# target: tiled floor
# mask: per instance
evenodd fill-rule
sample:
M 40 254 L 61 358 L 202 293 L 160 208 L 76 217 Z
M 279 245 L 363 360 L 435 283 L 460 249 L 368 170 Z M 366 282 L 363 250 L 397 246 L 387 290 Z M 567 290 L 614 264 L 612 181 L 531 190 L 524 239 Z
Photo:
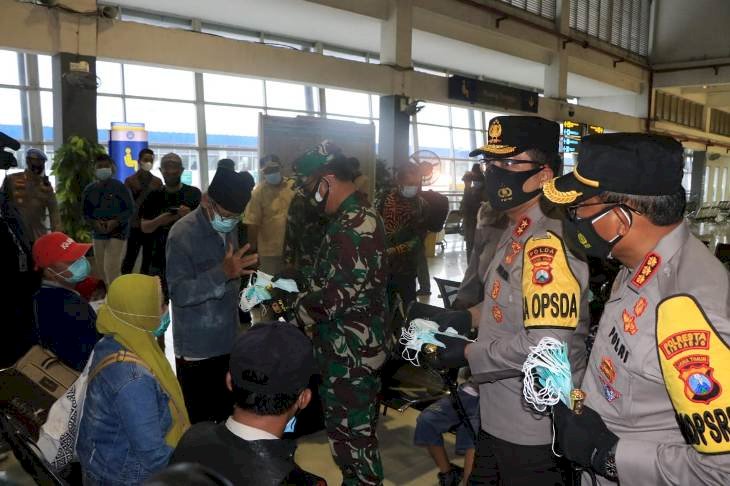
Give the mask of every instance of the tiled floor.
M 412 445 L 413 436 L 418 410 L 409 409 L 402 413 L 390 409 L 385 417 L 381 415 L 378 426 L 378 434 L 385 475 L 385 485 L 412 486 L 428 486 L 437 484 L 437 471 L 427 452 Z M 330 485 L 340 485 L 341 475 L 331 456 L 325 432 L 320 432 L 300 439 L 296 459 L 300 466 L 321 476 L 325 477 Z M 444 252 L 440 246 L 436 250 L 436 256 L 428 258 L 431 277 L 439 277 L 451 280 L 460 281 L 467 267 L 466 255 L 463 241 L 459 235 L 447 235 Z M 0 460 L 0 484 L 28 485 L 33 483 L 12 456 L 4 460 Z M 419 297 L 420 301 L 442 307 L 442 302 L 435 284 L 432 279 L 432 294 L 427 297 Z M 166 355 L 174 365 L 171 329 L 166 334 Z M 446 434 L 446 445 L 449 455 L 453 457 L 454 435 Z M 463 466 L 463 458 L 455 457 L 452 461 Z

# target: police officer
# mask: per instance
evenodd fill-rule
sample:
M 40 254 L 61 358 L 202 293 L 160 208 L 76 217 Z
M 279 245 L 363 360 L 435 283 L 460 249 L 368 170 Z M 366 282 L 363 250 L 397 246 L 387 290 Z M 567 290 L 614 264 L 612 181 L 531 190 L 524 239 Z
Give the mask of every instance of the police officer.
M 384 264 L 386 243 L 383 223 L 375 211 L 367 204 L 355 186 L 353 165 L 341 156 L 335 156 L 320 169 L 314 195 L 319 210 L 327 215 L 329 221 L 315 260 L 308 286 L 310 290 L 299 297 L 295 305 L 299 320 L 314 322 L 313 342 L 322 382 L 319 392 L 324 406 L 325 424 L 333 456 L 342 473 L 344 485 L 375 485 L 383 483 L 383 471 L 375 433 L 378 415 L 377 394 L 380 389 L 380 378 L 376 373 L 385 361 L 384 336 L 386 270 Z
M 47 161 L 47 155 L 42 151 L 33 147 L 26 152 L 26 171 L 8 175 L 3 183 L 3 190 L 10 200 L 14 202 L 20 213 L 33 241 L 50 231 L 45 223 L 46 213 L 48 216 L 51 231 L 61 231 L 61 220 L 56 195 L 45 173 L 45 165 Z
M 561 405 L 553 409 L 558 444 L 567 458 L 598 473 L 602 486 L 619 482 L 622 486 L 645 485 L 730 485 L 730 348 L 729 291 L 728 272 L 691 233 L 683 220 L 686 198 L 682 185 L 683 150 L 679 142 L 665 136 L 628 133 L 617 133 L 585 137 L 580 145 L 578 163 L 573 172 L 544 185 L 544 193 L 551 201 L 568 206 L 564 235 L 590 255 L 606 259 L 610 254 L 623 264 L 601 318 L 598 332 L 582 385 L 587 396 L 580 416 Z
M 568 343 L 575 382 L 580 382 L 585 366 L 585 340 L 589 320 L 587 300 L 588 269 L 586 264 L 567 251 L 563 242 L 561 221 L 548 216 L 540 205 L 541 185 L 553 178 L 560 168 L 558 153 L 559 126 L 555 123 L 538 117 L 524 116 L 503 116 L 490 120 L 487 145 L 472 152 L 471 156 L 482 155 L 487 163 L 486 180 L 489 202 L 495 210 L 503 211 L 509 219 L 509 225 L 500 235 L 494 256 L 485 274 L 485 295 L 480 311 L 478 341 L 465 346 L 465 340 L 439 336 L 447 348 L 440 348 L 435 365 L 450 368 L 464 364 L 465 356 L 480 392 L 481 428 L 478 439 L 475 464 L 469 484 L 545 485 L 563 484 L 565 471 L 551 450 L 552 430 L 550 416 L 530 412 L 523 401 L 522 366 L 531 349 L 544 337 L 549 336 Z M 440 323 L 442 328 L 453 324 L 461 333 L 470 321 L 462 318 Z

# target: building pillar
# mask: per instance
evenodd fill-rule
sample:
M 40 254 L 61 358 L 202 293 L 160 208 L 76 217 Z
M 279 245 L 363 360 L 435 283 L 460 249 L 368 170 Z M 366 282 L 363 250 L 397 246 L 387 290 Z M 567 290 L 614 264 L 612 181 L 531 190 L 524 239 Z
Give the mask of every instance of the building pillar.
M 549 63 L 545 68 L 544 96 L 550 98 L 564 100 L 567 98 L 567 69 L 568 59 L 567 50 L 563 48 L 562 40 L 557 36 L 554 52 Z M 558 0 L 557 4 L 556 19 L 556 31 L 563 34 L 568 35 L 570 32 L 569 22 L 570 0 Z
M 53 56 L 52 62 L 54 97 L 54 142 L 57 147 L 68 141 L 70 137 L 75 135 L 86 138 L 94 142 L 98 141 L 97 131 L 96 102 L 97 93 L 96 78 L 96 57 L 61 52 Z M 88 64 L 88 75 L 81 74 Z

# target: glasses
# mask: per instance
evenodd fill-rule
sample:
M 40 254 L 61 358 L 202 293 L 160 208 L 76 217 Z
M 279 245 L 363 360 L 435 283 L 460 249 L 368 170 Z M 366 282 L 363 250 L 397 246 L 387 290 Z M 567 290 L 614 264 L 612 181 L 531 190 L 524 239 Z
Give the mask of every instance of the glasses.
M 567 214 L 569 219 L 575 222 L 587 219 L 596 219 L 601 217 L 613 209 L 618 207 L 623 209 L 628 212 L 632 212 L 641 215 L 641 212 L 623 203 L 614 203 L 596 202 L 598 203 L 581 204 L 569 206 L 567 208 Z M 603 210 L 598 212 L 590 216 L 584 217 L 580 217 L 577 213 L 578 209 L 585 207 L 590 207 L 593 206 L 608 206 Z

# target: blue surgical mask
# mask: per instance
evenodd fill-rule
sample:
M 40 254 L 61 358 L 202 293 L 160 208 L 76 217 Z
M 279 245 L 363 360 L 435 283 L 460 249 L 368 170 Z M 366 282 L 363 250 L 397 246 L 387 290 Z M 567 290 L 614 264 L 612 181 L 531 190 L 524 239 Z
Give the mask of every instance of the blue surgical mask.
M 267 182 L 268 183 L 272 185 L 279 185 L 282 181 L 282 176 L 280 172 L 273 172 L 275 173 L 265 174 L 265 178 Z
M 112 169 L 110 168 L 100 168 L 95 170 L 95 174 L 96 178 L 102 181 L 109 179 L 112 175 Z
M 224 218 L 218 214 L 214 209 L 213 211 L 214 215 L 212 221 L 211 219 L 211 224 L 214 230 L 220 233 L 230 233 L 235 228 L 238 223 L 238 218 Z
M 412 198 L 416 196 L 418 192 L 418 186 L 402 186 L 400 190 L 401 195 L 406 198 Z
M 66 277 L 58 273 L 54 272 L 57 275 L 65 280 L 69 283 L 75 284 L 80 282 L 86 279 L 90 273 L 91 268 L 89 262 L 86 257 L 82 257 L 74 262 L 66 269 L 72 274 L 70 277 Z
M 295 427 L 297 418 L 295 414 L 289 421 L 288 421 L 285 427 L 284 432 L 285 433 L 292 433 L 295 431 Z
M 163 335 L 166 331 L 171 323 L 171 319 L 169 311 L 167 311 L 160 317 L 160 321 L 159 325 L 152 333 L 155 337 L 159 337 Z

